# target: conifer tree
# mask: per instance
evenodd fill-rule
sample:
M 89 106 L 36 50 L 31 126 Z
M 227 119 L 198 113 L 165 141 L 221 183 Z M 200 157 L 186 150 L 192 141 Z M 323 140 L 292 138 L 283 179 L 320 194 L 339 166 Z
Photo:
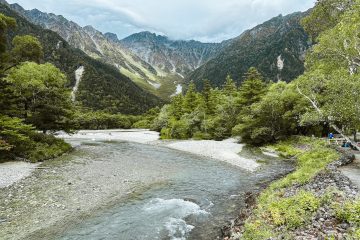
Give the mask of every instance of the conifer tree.
M 191 82 L 188 87 L 188 89 L 185 95 L 183 104 L 183 108 L 185 113 L 190 113 L 195 110 L 195 109 L 197 106 L 197 95 L 195 85 L 193 82 Z
M 256 68 L 253 67 L 252 66 L 244 76 L 244 80 L 242 84 L 239 89 L 240 104 L 244 107 L 249 106 L 261 100 L 261 98 L 266 92 L 267 86 L 263 79 L 262 75 L 258 72 Z

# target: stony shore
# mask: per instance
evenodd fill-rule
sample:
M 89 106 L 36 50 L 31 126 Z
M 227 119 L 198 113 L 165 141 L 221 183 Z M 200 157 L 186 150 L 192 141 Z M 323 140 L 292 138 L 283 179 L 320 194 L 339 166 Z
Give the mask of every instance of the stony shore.
M 297 184 L 287 188 L 285 192 L 284 198 L 290 197 L 295 195 L 301 191 L 309 191 L 319 198 L 325 195 L 328 190 L 331 189 L 338 204 L 342 204 L 347 201 L 357 199 L 359 196 L 359 189 L 338 169 L 341 167 L 350 164 L 354 159 L 354 154 L 349 151 L 345 151 L 341 149 L 337 149 L 341 155 L 340 159 L 328 165 L 326 169 L 317 174 L 310 182 L 304 185 Z M 352 226 L 345 222 L 339 222 L 336 217 L 334 210 L 328 205 L 319 208 L 309 223 L 302 227 L 294 230 L 287 230 L 287 236 L 279 236 L 271 239 L 286 239 L 290 235 L 292 239 L 301 240 L 329 239 L 330 235 L 334 239 L 349 239 L 347 233 Z M 251 216 L 253 211 L 256 207 L 256 199 L 259 195 L 261 190 L 258 192 L 248 193 L 246 201 L 247 208 L 243 210 L 235 220 L 227 226 L 223 226 L 223 232 L 224 240 L 237 240 L 242 238 L 242 230 L 246 220 Z

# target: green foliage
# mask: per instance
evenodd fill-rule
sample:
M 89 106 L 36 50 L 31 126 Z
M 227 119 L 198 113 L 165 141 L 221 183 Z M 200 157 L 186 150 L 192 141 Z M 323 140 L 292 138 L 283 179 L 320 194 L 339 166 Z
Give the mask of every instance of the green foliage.
M 358 201 L 350 201 L 344 203 L 344 204 L 336 206 L 336 214 L 337 218 L 341 221 L 345 221 L 354 225 L 359 228 L 360 228 L 360 200 L 356 200 Z
M 309 192 L 302 191 L 291 197 L 282 199 L 278 201 L 271 202 L 269 208 L 268 212 L 270 220 L 274 225 L 279 226 L 283 226 L 289 229 L 293 229 L 299 227 L 304 224 L 306 220 L 310 220 L 312 215 L 318 208 L 320 204 L 319 200 L 316 196 Z
M 36 133 L 32 135 L 32 140 L 34 141 L 33 148 L 29 151 L 25 157 L 25 158 L 30 160 L 31 162 L 35 162 L 48 160 L 59 156 L 66 152 L 70 151 L 72 149 L 71 145 L 65 142 L 64 140 L 56 138 L 53 136 L 40 133 Z
M 32 142 L 29 136 L 33 133 L 34 129 L 31 125 L 24 124 L 22 120 L 17 118 L 12 118 L 4 115 L 0 115 L 0 135 L 1 145 L 0 152 L 1 152 L 0 156 L 18 155 L 25 151 L 27 151 L 32 148 L 31 144 Z
M 197 102 L 198 96 L 196 93 L 195 87 L 194 83 L 190 83 L 188 87 L 188 89 L 184 97 L 183 104 L 183 111 L 186 113 L 190 113 L 195 110 L 196 106 L 197 106 Z
M 1 64 L 0 69 L 1 73 L 0 78 L 0 161 L 4 161 L 22 158 L 33 162 L 40 161 L 55 157 L 71 149 L 71 146 L 60 139 L 57 139 L 53 136 L 39 133 L 38 130 L 46 131 L 47 130 L 70 130 L 70 120 L 72 108 L 69 93 L 66 88 L 67 79 L 57 68 L 50 64 L 39 64 L 32 62 L 22 62 L 31 60 L 39 62 L 43 56 L 41 44 L 37 39 L 31 36 L 18 36 L 13 39 L 13 47 L 10 51 L 6 49 L 8 37 L 6 34 L 8 29 L 15 27 L 15 20 L 0 14 L 0 42 Z
M 335 27 L 321 32 L 318 38 L 318 44 L 314 46 L 313 50 L 308 56 L 306 61 L 307 67 L 307 72 L 295 82 L 299 91 L 309 102 L 309 107 L 301 120 L 305 124 L 311 124 L 324 122 L 328 124 L 337 124 L 348 130 L 356 129 L 360 124 L 359 113 L 360 115 L 360 101 L 358 97 L 360 94 L 360 74 L 357 70 L 360 58 L 359 53 L 359 38 L 360 28 L 357 24 L 360 20 L 359 14 L 360 10 L 360 1 L 354 1 L 349 11 L 342 12 L 336 20 L 337 23 Z M 333 1 L 324 1 L 324 3 L 332 3 Z M 339 4 L 344 4 L 336 1 Z
M 170 134 L 171 138 L 178 139 L 185 139 L 189 138 L 191 133 L 190 134 L 190 129 L 189 122 L 185 120 L 180 120 L 173 123 L 172 126 Z
M 7 16 L 3 15 L 5 14 L 0 13 L 0 54 L 1 54 L 5 53 L 7 45 L 7 36 L 6 34 L 8 30 L 15 28 L 16 24 L 16 20 L 14 18 Z
M 301 23 L 306 31 L 308 33 L 312 36 L 314 40 L 319 36 L 319 34 L 323 32 L 336 26 L 339 22 L 342 16 L 352 5 L 352 1 L 336 0 L 317 0 L 316 4 L 309 15 L 302 19 Z
M 246 229 L 243 234 L 243 239 L 250 240 L 262 240 L 271 238 L 274 234 L 271 230 L 271 228 L 266 224 L 260 221 L 256 221 L 252 222 L 247 221 L 244 226 L 244 229 Z
M 17 28 L 5 36 L 9 41 L 17 35 L 22 36 L 26 35 L 37 36 L 42 46 L 42 50 L 44 54 L 44 61 L 51 63 L 61 70 L 65 74 L 70 81 L 66 86 L 70 88 L 75 85 L 75 70 L 84 65 L 85 70 L 76 97 L 79 105 L 97 111 L 106 111 L 111 113 L 134 114 L 141 114 L 154 107 L 162 104 L 162 101 L 157 97 L 145 91 L 139 87 L 127 77 L 119 72 L 117 68 L 89 57 L 81 50 L 71 47 L 67 42 L 54 32 L 49 30 L 45 30 L 39 26 L 31 23 L 4 4 L 0 4 L 0 12 L 17 20 Z
M 52 131 L 62 130 L 69 131 L 71 128 L 70 121 L 72 113 L 72 104 L 70 100 L 70 93 L 65 87 L 68 79 L 56 67 L 49 63 L 43 64 L 39 64 L 31 62 L 25 62 L 18 67 L 10 70 L 6 79 L 7 82 L 11 84 L 15 97 L 19 99 L 18 109 L 22 109 L 21 114 L 25 119 L 26 122 L 31 124 L 43 131 L 51 130 Z
M 8 117 L 9 116 L 0 115 L 0 161 L 14 159 L 18 157 L 27 159 L 33 162 L 42 161 L 61 155 L 61 154 L 70 150 L 71 146 L 60 139 L 57 139 L 53 136 L 36 132 L 34 128 L 30 125 L 24 124 L 21 119 Z
M 43 60 L 43 52 L 41 44 L 37 38 L 29 35 L 24 35 L 26 36 L 15 36 L 12 42 L 13 47 L 11 53 L 13 60 L 14 63 L 16 64 L 21 62 L 32 61 L 39 63 L 42 58 Z
M 193 80 L 198 89 L 202 89 L 203 79 L 208 79 L 213 87 L 222 87 L 226 81 L 227 74 L 231 77 L 238 86 L 244 81 L 243 75 L 247 72 L 250 67 L 256 67 L 261 74 L 268 80 L 275 81 L 282 80 L 288 82 L 296 78 L 304 72 L 304 61 L 303 56 L 304 50 L 308 49 L 311 44 L 306 33 L 300 24 L 300 20 L 308 13 L 296 13 L 286 16 L 278 16 L 258 26 L 254 30 L 247 31 L 239 37 L 235 39 L 214 58 L 210 60 L 205 64 L 194 71 L 187 77 L 188 81 Z M 277 60 L 280 55 L 284 62 L 284 67 L 280 70 L 277 66 Z
M 134 124 L 140 120 L 140 117 L 138 117 L 127 115 L 129 116 L 118 114 L 111 114 L 103 112 L 85 111 L 77 111 L 73 121 L 73 125 L 78 129 L 96 130 L 101 129 L 127 129 L 131 128 Z
M 265 95 L 267 88 L 266 84 L 263 80 L 263 78 L 256 68 L 253 67 L 252 66 L 244 76 L 244 80 L 239 90 L 240 99 L 239 100 L 242 105 L 242 106 L 246 107 L 250 106 L 255 103 L 259 102 L 264 95 Z
M 308 182 L 320 171 L 324 170 L 327 165 L 335 160 L 339 157 L 336 151 L 327 147 L 324 141 L 305 137 L 297 137 L 267 147 L 276 150 L 287 156 L 296 156 L 297 162 L 297 167 L 294 172 L 279 180 L 271 184 L 259 197 L 257 206 L 252 217 L 248 219 L 245 225 L 244 239 L 260 239 L 261 234 L 268 234 L 265 239 L 278 236 L 285 233 L 290 229 L 296 229 L 309 222 L 319 207 L 329 203 L 330 194 L 325 194 L 322 198 L 318 198 L 310 192 L 304 191 L 300 191 L 294 195 L 289 197 L 284 197 L 287 188 L 295 184 L 304 184 Z

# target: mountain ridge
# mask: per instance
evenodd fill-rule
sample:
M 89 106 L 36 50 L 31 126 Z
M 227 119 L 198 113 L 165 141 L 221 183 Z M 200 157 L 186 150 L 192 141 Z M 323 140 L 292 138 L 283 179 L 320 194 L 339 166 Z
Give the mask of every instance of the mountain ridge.
M 137 114 L 146 112 L 150 108 L 159 105 L 161 102 L 157 97 L 143 90 L 135 84 L 127 77 L 111 66 L 94 59 L 90 57 L 80 50 L 69 45 L 67 41 L 58 34 L 50 30 L 44 29 L 39 26 L 32 23 L 12 9 L 6 4 L 0 4 L 0 12 L 8 16 L 15 18 L 17 22 L 17 26 L 14 31 L 10 31 L 7 38 L 10 40 L 16 35 L 32 35 L 38 38 L 42 44 L 44 53 L 44 61 L 52 63 L 63 71 L 67 76 L 69 80 L 69 89 L 75 85 L 75 72 L 80 66 L 84 66 L 85 70 L 80 83 L 76 98 L 81 105 L 88 108 L 116 113 L 117 112 L 129 114 Z
M 202 88 L 203 79 L 209 79 L 213 86 L 221 87 L 224 83 L 227 75 L 230 75 L 239 85 L 243 79 L 243 76 L 250 67 L 256 67 L 264 76 L 267 80 L 276 81 L 283 80 L 288 82 L 294 79 L 303 73 L 305 52 L 312 44 L 304 30 L 300 24 L 300 20 L 309 13 L 296 12 L 285 16 L 280 15 L 269 20 L 251 29 L 247 30 L 237 37 L 215 57 L 193 72 L 186 79 L 187 82 L 194 81 L 198 88 Z

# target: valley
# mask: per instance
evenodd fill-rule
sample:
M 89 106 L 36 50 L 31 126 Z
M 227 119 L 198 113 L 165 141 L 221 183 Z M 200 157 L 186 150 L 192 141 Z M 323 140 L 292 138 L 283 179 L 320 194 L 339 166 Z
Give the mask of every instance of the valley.
M 143 0 L 66 0 L 62 2 L 35 0 L 0 0 L 0 240 L 46 239 L 73 240 L 90 239 L 188 240 L 197 239 L 247 240 L 360 239 L 360 195 L 359 188 L 360 70 L 360 1 L 327 0 L 305 1 L 286 0 L 266 1 L 235 0 L 219 1 L 160 1 L 156 3 Z

